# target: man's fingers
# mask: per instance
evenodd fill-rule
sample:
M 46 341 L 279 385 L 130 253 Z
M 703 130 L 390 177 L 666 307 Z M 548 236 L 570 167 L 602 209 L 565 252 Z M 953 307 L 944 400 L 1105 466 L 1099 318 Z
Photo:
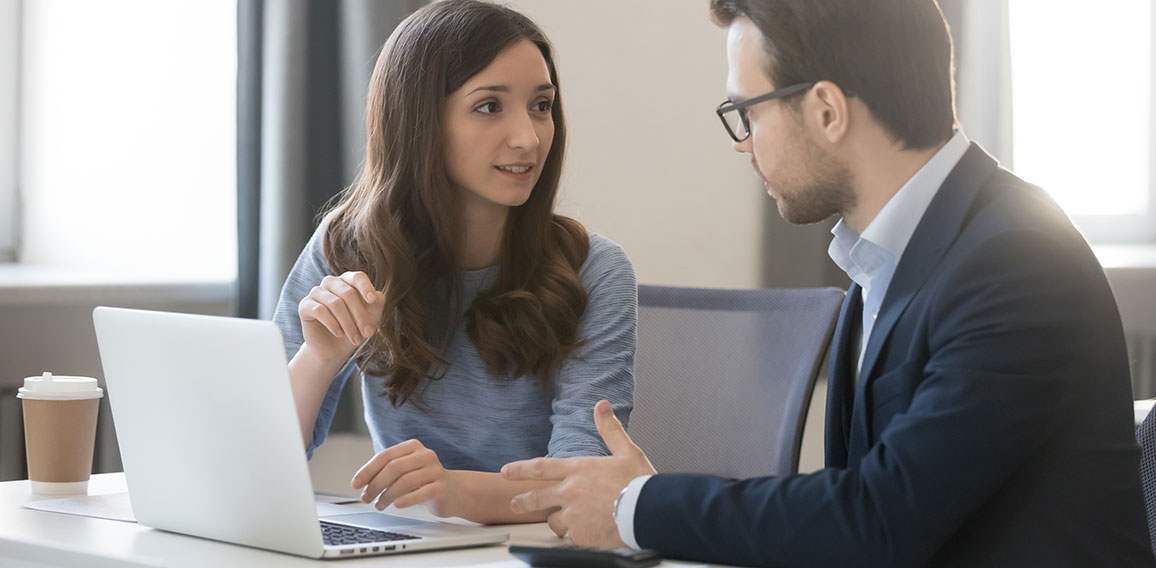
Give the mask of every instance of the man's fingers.
M 613 455 L 620 455 L 636 448 L 621 423 L 614 414 L 610 403 L 606 400 L 601 400 L 596 404 L 594 412 L 595 424 L 602 438 Z
M 547 519 L 547 523 L 550 529 L 560 538 L 564 538 L 568 532 L 568 528 L 562 520 L 562 509 L 549 515 Z
M 562 480 L 572 471 L 572 458 L 535 458 L 530 460 L 525 460 L 509 463 L 502 467 L 501 473 L 504 478 L 511 480 Z
M 511 510 L 516 513 L 526 513 L 564 506 L 564 500 L 558 492 L 556 485 L 546 487 L 537 489 L 515 496 L 511 501 Z

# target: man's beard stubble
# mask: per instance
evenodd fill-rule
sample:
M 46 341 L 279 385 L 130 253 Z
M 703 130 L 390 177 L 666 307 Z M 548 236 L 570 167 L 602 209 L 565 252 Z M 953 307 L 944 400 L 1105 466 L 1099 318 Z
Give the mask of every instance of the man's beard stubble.
M 817 223 L 835 215 L 843 215 L 855 205 L 856 197 L 852 190 L 853 177 L 848 167 L 827 154 L 810 139 L 802 135 L 795 138 L 796 144 L 794 161 L 798 168 L 778 183 L 772 183 L 779 195 L 776 199 L 779 212 L 783 219 L 793 224 L 810 224 Z

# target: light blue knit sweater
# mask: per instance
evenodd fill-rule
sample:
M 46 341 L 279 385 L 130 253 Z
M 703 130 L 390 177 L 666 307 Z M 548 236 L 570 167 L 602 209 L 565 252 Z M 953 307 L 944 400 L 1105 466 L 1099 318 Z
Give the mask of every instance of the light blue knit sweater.
M 436 452 L 445 468 L 493 472 L 511 461 L 543 456 L 558 457 L 608 454 L 593 422 L 593 406 L 602 398 L 610 400 L 619 419 L 625 423 L 633 407 L 633 366 L 636 340 L 637 292 L 633 267 L 620 246 L 597 234 L 590 234 L 590 252 L 579 273 L 588 296 L 588 306 L 579 323 L 579 338 L 586 342 L 572 352 L 552 381 L 551 394 L 544 391 L 537 376 L 515 378 L 490 375 L 461 323 L 446 355 L 450 365 L 445 377 L 419 387 L 425 412 L 408 402 L 396 409 L 382 394 L 384 378 L 367 375 L 362 382 L 365 416 L 376 452 L 414 437 Z M 322 232 L 315 233 L 297 261 L 284 285 L 273 320 L 283 333 L 287 355 L 291 360 L 303 342 L 297 304 L 331 271 L 321 249 Z M 337 375 L 322 403 L 308 448 L 309 454 L 325 440 L 343 387 L 356 370 L 352 364 Z M 463 306 L 469 307 L 477 293 L 490 288 L 497 279 L 497 269 L 464 272 Z

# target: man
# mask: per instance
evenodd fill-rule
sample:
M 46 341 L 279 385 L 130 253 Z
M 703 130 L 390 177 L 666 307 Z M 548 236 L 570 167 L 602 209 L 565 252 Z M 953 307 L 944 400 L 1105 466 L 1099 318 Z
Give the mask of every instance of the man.
M 731 564 L 797 566 L 1152 566 L 1139 479 L 1139 451 L 1133 432 L 1129 370 L 1118 311 L 1100 266 L 1082 237 L 1044 192 L 1014 177 L 955 128 L 951 41 L 935 0 L 712 0 L 713 17 L 727 30 L 729 104 L 719 108 L 738 151 L 748 154 L 785 220 L 809 224 L 839 214 L 829 254 L 853 280 L 835 332 L 826 418 L 826 468 L 813 474 L 737 481 L 702 475 L 658 474 L 614 419 L 605 400 L 595 407 L 596 419 L 612 457 L 529 460 L 502 468 L 507 478 L 557 481 L 513 499 L 515 512 L 559 507 L 550 517 L 551 529 L 580 545 L 649 547 L 673 557 Z

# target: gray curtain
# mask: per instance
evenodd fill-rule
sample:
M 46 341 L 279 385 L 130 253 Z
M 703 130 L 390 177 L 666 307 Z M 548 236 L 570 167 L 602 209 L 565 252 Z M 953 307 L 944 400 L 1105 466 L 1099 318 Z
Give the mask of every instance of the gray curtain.
M 271 319 L 284 279 L 315 228 L 319 210 L 354 178 L 362 161 L 365 144 L 364 121 L 366 92 L 379 49 L 402 19 L 426 2 L 422 0 L 240 0 L 238 4 L 238 270 L 237 317 Z M 330 430 L 334 432 L 352 431 L 366 433 L 358 387 L 345 388 Z
M 1013 168 L 1012 141 L 1013 131 L 1011 65 L 1008 0 L 940 0 L 940 4 L 951 30 L 955 48 L 958 119 L 968 137 L 981 145 L 1006 167 Z
M 239 255 L 237 316 L 270 319 L 285 277 L 316 225 L 317 211 L 335 194 L 353 181 L 364 152 L 364 105 L 370 75 L 380 47 L 399 22 L 425 1 L 417 0 L 240 0 L 238 23 L 238 209 Z
M 847 288 L 851 282 L 846 276 L 828 257 L 827 250 L 832 236 L 830 232 L 837 219 L 831 219 L 812 225 L 793 225 L 781 218 L 774 200 L 767 196 L 764 206 L 762 233 L 762 287 L 767 288 L 840 287 Z

